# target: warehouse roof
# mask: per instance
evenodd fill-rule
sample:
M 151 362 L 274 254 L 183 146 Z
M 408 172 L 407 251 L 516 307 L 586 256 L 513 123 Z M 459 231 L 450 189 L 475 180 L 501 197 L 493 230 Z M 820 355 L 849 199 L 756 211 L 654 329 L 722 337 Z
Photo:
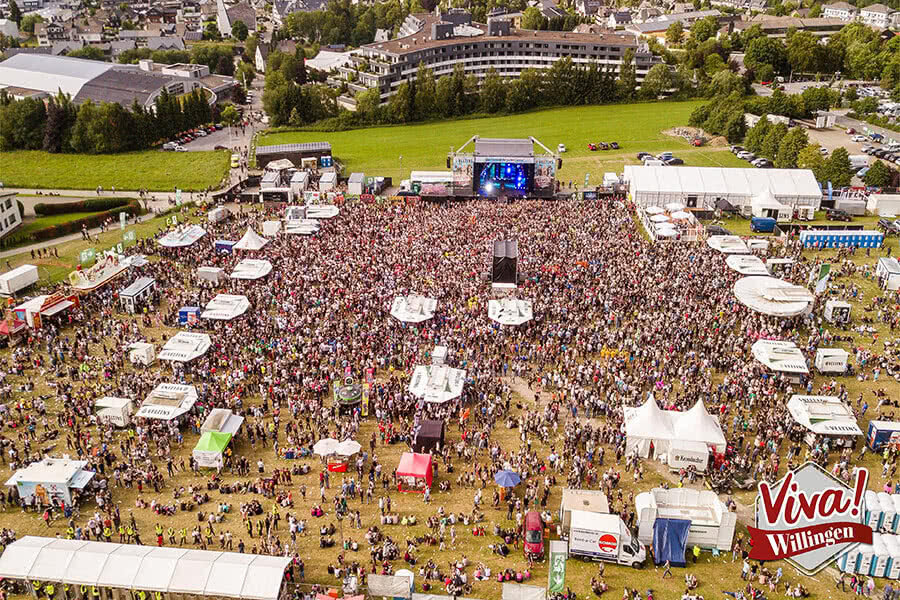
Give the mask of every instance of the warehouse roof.
M 648 193 L 730 195 L 747 196 L 752 197 L 769 190 L 775 198 L 784 197 L 820 197 L 822 192 L 811 170 L 807 169 L 763 169 L 741 168 L 648 166 L 626 165 L 624 170 L 625 180 L 629 183 L 632 193 L 644 192 Z
M 256 152 L 256 156 L 262 156 L 270 154 L 276 154 L 294 152 L 331 152 L 331 144 L 328 142 L 314 142 L 310 143 L 305 143 L 283 144 L 264 146 L 258 146 Z
M 129 107 L 135 99 L 142 105 L 163 87 L 170 82 L 179 78 L 136 69 L 121 69 L 117 68 L 106 71 L 85 84 L 73 99 L 74 102 L 79 103 L 89 99 L 95 102 L 115 102 Z
M 17 54 L 0 63 L 0 87 L 12 86 L 42 91 L 54 94 L 60 90 L 75 97 L 86 83 L 113 68 L 114 64 L 104 62 L 60 56 L 54 56 L 39 54 Z

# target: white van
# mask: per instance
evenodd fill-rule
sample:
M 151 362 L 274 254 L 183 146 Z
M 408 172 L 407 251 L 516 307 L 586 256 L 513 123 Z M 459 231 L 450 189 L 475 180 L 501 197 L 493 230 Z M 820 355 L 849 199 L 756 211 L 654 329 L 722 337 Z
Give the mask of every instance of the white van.
M 569 555 L 589 560 L 611 562 L 625 566 L 639 567 L 645 562 L 647 555 L 645 546 L 641 544 L 618 515 L 606 513 L 598 513 L 576 510 L 571 510 L 571 516 L 568 545 Z
M 649 158 L 644 160 L 643 164 L 645 165 L 643 166 L 664 166 L 664 162 L 663 161 L 658 159 Z

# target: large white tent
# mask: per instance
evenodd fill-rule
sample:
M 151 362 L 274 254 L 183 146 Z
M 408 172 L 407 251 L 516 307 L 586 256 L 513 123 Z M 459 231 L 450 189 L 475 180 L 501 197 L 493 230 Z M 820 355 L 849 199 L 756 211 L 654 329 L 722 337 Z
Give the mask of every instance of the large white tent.
M 840 436 L 849 435 L 859 436 L 863 435 L 851 408 L 837 397 L 831 396 L 799 395 L 793 395 L 787 403 L 788 411 L 796 422 L 815 434 Z
M 188 412 L 198 400 L 198 394 L 196 388 L 192 385 L 161 383 L 148 395 L 135 416 L 139 418 L 148 418 L 170 420 Z
M 158 355 L 158 359 L 179 362 L 188 362 L 205 354 L 211 346 L 211 339 L 208 334 L 184 331 L 180 331 L 167 341 Z
M 250 259 L 243 259 L 236 265 L 230 276 L 231 278 L 236 279 L 254 280 L 259 279 L 267 275 L 272 271 L 273 267 L 272 263 L 268 260 Z
M 168 547 L 140 546 L 125 544 L 26 536 L 10 544 L 0 558 L 0 577 L 27 580 L 54 581 L 71 585 L 83 585 L 116 588 L 127 591 L 138 589 L 164 593 L 194 594 L 200 596 L 217 596 L 255 600 L 278 600 L 284 573 L 292 558 Z
M 651 394 L 644 404 L 636 408 L 625 407 L 626 454 L 636 453 L 643 458 L 649 457 L 651 442 L 653 445 L 655 454 L 665 453 L 668 449 L 669 443 L 674 437 L 674 431 L 671 419 L 666 411 L 661 410 Z
M 243 295 L 217 294 L 206 306 L 205 310 L 200 316 L 205 319 L 222 320 L 231 320 L 243 314 L 249 309 L 250 305 L 249 299 Z
M 317 233 L 320 229 L 321 225 L 319 220 L 315 219 L 300 218 L 298 219 L 286 219 L 284 225 L 285 226 L 284 231 L 288 234 L 311 235 Z
M 491 320 L 503 325 L 520 325 L 533 319 L 533 306 L 531 300 L 515 298 L 494 299 L 488 301 L 488 315 Z
M 254 251 L 262 249 L 265 245 L 269 243 L 269 240 L 257 233 L 249 226 L 248 229 L 240 240 L 233 245 L 233 250 L 247 250 Z
M 770 189 L 763 189 L 760 193 L 756 194 L 750 201 L 752 217 L 773 218 L 779 222 L 790 221 L 792 214 L 791 207 L 785 205 L 777 200 Z
M 749 276 L 742 278 L 735 282 L 733 289 L 734 294 L 739 301 L 750 309 L 770 316 L 783 317 L 789 317 L 799 315 L 807 311 L 814 298 L 807 289 L 773 277 L 765 276 Z
M 465 383 L 466 371 L 441 365 L 416 366 L 409 384 L 409 393 L 418 398 L 422 398 L 427 402 L 442 403 L 460 397 Z
M 768 276 L 769 272 L 761 259 L 754 255 L 748 255 L 735 254 L 726 256 L 726 263 L 728 267 L 741 274 L 747 276 Z
M 206 235 L 206 230 L 198 225 L 181 226 L 175 230 L 168 233 L 159 239 L 158 243 L 165 247 L 185 247 L 191 245 Z
M 406 296 L 398 296 L 393 301 L 390 313 L 393 317 L 403 322 L 412 323 L 418 323 L 433 318 L 435 314 L 437 304 L 437 300 L 414 294 Z
M 753 198 L 767 191 L 780 203 L 791 207 L 804 206 L 818 206 L 822 197 L 822 192 L 811 170 L 807 169 L 752 169 L 742 168 L 649 166 L 625 165 L 624 177 L 633 201 L 642 206 L 662 206 L 674 202 L 679 202 L 690 208 L 700 208 L 715 209 L 717 200 L 725 200 L 735 206 L 750 205 Z
M 702 401 L 698 401 L 692 408 L 682 413 L 670 413 L 673 417 L 673 428 L 675 439 L 686 440 L 701 442 L 709 446 L 715 447 L 716 451 L 720 453 L 726 451 L 726 440 L 718 420 L 707 411 Z
M 809 374 L 805 356 L 793 342 L 761 339 L 754 343 L 751 348 L 751 352 L 754 358 L 773 371 L 793 375 L 800 375 Z

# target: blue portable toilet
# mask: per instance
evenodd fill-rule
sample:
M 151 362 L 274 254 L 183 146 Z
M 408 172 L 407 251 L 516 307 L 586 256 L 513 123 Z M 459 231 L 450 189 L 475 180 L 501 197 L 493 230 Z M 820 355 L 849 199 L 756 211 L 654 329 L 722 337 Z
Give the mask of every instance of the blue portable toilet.
M 184 306 L 179 309 L 179 325 L 194 325 L 199 323 L 200 315 L 202 311 L 200 307 L 192 306 Z

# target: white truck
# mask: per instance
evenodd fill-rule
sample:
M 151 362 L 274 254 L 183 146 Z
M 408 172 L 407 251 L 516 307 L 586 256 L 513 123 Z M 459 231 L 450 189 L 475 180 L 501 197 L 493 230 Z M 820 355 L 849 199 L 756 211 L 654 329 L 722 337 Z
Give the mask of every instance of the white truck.
M 580 510 L 585 512 L 608 513 L 609 509 L 608 500 L 605 492 L 601 490 L 588 490 L 564 488 L 562 494 L 559 511 L 559 518 L 558 533 L 563 539 L 568 539 L 571 522 L 571 515 L 574 510 Z
M 639 568 L 646 560 L 647 552 L 645 547 L 629 529 L 619 516 L 615 514 L 572 510 L 569 533 L 568 548 L 569 555 L 589 560 L 609 562 Z
M 25 264 L 18 267 L 6 273 L 0 274 L 0 295 L 11 296 L 19 291 L 28 287 L 37 282 L 39 278 L 37 266 Z

